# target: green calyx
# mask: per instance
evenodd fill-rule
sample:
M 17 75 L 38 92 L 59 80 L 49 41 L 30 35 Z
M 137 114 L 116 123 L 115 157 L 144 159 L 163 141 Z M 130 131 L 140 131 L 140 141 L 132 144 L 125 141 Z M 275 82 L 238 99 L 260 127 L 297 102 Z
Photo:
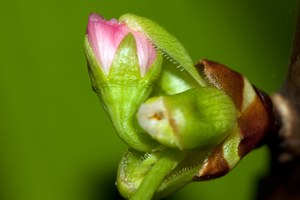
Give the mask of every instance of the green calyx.
M 157 54 L 156 58 L 144 76 L 142 77 L 140 72 L 140 68 L 138 60 L 135 40 L 132 34 L 128 34 L 121 42 L 118 48 L 111 66 L 108 75 L 105 75 L 95 58 L 87 39 L 85 41 L 86 56 L 89 64 L 89 72 L 93 88 L 99 97 L 102 103 L 109 115 L 121 139 L 132 148 L 142 151 L 147 152 L 153 151 L 159 144 L 153 140 L 146 134 L 138 130 L 133 124 L 134 116 L 142 102 L 146 100 L 152 91 L 152 88 L 160 73 L 162 62 L 162 56 Z
M 233 127 L 236 122 L 236 110 L 232 101 L 223 91 L 214 88 L 202 87 L 197 87 L 178 94 L 166 96 L 154 97 L 146 101 L 140 108 L 137 115 L 139 125 L 153 138 L 165 146 L 173 148 L 178 148 L 182 150 L 189 149 L 202 149 L 204 150 L 218 145 L 227 135 L 229 130 Z

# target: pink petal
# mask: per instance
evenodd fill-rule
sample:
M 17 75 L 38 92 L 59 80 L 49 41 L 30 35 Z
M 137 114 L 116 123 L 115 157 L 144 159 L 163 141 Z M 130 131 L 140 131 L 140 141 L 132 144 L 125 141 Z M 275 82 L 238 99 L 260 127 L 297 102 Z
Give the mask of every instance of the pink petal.
M 156 51 L 153 45 L 147 39 L 143 34 L 136 32 L 133 33 L 136 41 L 138 58 L 140 66 L 140 71 L 142 76 L 146 75 L 145 74 L 148 70 L 151 65 L 154 61 L 156 57 Z
M 102 17 L 96 14 L 90 14 L 87 30 L 87 34 L 89 42 L 100 65 L 105 73 L 108 74 L 111 65 L 118 47 L 120 43 L 123 39 L 130 31 L 125 24 L 119 23 L 116 19 L 112 19 L 107 21 Z
M 119 22 L 114 18 L 110 20 L 106 21 L 102 16 L 96 14 L 92 14 L 89 16 L 89 20 L 87 28 L 87 34 L 89 42 L 92 48 L 98 62 L 102 69 L 103 69 L 104 73 L 108 74 L 116 52 L 119 45 L 126 35 L 130 32 L 134 35 L 136 42 L 138 59 L 139 61 L 141 75 L 144 76 L 147 71 L 156 58 L 156 50 L 143 34 L 141 33 L 130 30 L 125 24 Z

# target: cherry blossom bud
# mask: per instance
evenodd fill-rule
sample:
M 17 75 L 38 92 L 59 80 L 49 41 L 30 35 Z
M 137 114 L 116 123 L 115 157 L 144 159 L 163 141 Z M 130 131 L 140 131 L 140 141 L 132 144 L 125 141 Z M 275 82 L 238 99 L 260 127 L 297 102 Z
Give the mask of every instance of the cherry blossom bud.
M 98 95 L 110 117 L 120 137 L 132 148 L 143 151 L 150 151 L 158 144 L 146 134 L 138 131 L 133 125 L 132 120 L 140 104 L 147 99 L 151 91 L 155 81 L 158 77 L 160 73 L 162 62 L 162 56 L 156 50 L 149 40 L 140 32 L 131 30 L 125 23 L 120 23 L 117 19 L 106 20 L 102 17 L 96 14 L 90 14 L 85 41 L 86 56 L 88 61 L 89 71 L 90 76 L 94 90 Z

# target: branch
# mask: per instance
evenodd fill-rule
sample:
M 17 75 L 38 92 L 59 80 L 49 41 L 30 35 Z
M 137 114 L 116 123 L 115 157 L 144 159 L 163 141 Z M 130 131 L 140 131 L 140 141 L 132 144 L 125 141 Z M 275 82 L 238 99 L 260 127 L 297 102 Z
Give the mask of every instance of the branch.
M 273 97 L 274 104 L 281 119 L 282 125 L 279 131 L 279 135 L 281 140 L 282 146 L 284 150 L 286 155 L 281 160 L 281 162 L 284 162 L 294 158 L 297 159 L 300 155 L 300 110 L 300 13 L 298 13 L 294 42 L 292 54 L 289 66 L 288 75 L 286 80 L 281 90 L 276 94 Z
M 281 119 L 282 125 L 279 131 L 279 135 L 281 140 L 281 144 L 284 154 L 281 155 L 281 162 L 284 162 L 300 156 L 300 125 L 299 121 L 300 117 L 300 13 L 298 13 L 295 35 L 293 49 L 290 61 L 287 79 L 286 80 L 281 90 L 276 94 L 273 97 L 274 104 Z
M 271 168 L 268 177 L 261 181 L 259 188 L 257 199 L 270 199 L 274 200 L 289 199 L 300 199 L 300 119 L 300 11 L 300 7 L 299 6 L 294 42 L 287 78 L 280 91 L 273 95 L 272 99 L 277 117 L 277 125 L 274 132 L 270 137 L 269 146 L 271 153 Z

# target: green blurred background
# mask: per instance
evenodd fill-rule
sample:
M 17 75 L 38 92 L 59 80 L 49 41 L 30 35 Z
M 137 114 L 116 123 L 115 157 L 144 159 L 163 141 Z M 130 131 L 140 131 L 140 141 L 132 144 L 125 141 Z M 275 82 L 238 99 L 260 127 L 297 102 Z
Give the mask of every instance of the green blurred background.
M 290 54 L 298 0 L 283 1 L 279 0 L 181 0 L 175 1 L 163 0 L 128 0 L 124 1 L 108 0 L 44 0 L 10 0 L 0 2 L 0 141 L 0 199 L 9 200 L 89 200 L 119 199 L 114 186 L 114 180 L 118 162 L 126 147 L 119 139 L 90 85 L 83 48 L 83 40 L 89 13 L 96 12 L 107 18 L 118 17 L 125 13 L 130 12 L 144 16 L 156 21 L 176 36 L 186 47 L 195 62 L 202 57 L 218 61 L 246 75 L 252 83 L 270 93 L 277 90 L 284 79 Z M 249 200 L 254 198 L 257 181 L 268 171 L 268 150 L 264 147 L 249 154 L 229 175 L 213 181 L 193 183 L 174 195 L 172 199 L 206 200 L 223 199 L 236 199 Z

